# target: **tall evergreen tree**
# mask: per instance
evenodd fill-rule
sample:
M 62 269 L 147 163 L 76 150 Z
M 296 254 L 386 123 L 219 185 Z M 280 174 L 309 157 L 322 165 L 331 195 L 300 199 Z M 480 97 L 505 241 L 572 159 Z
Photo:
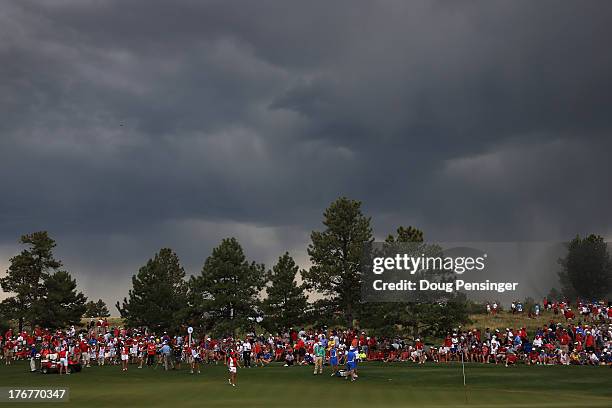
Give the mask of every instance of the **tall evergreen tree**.
M 417 228 L 410 226 L 406 227 L 400 226 L 396 231 L 396 235 L 389 234 L 385 241 L 385 242 L 390 244 L 395 243 L 422 243 L 424 235 L 422 231 Z
M 6 305 L 2 304 L 0 304 L 0 333 L 5 333 L 11 326 L 9 317 L 9 313 L 7 310 Z
M 189 285 L 193 324 L 201 325 L 207 330 L 211 330 L 216 334 L 236 334 L 237 330 L 250 328 L 260 313 L 258 296 L 265 283 L 264 275 L 265 271 L 263 265 L 247 261 L 242 248 L 235 238 L 222 239 L 221 245 L 213 249 L 212 253 L 206 260 L 200 275 L 190 279 Z
M 157 254 L 144 265 L 132 279 L 133 288 L 129 292 L 128 299 L 124 298 L 122 306 L 117 302 L 116 306 L 120 313 L 130 326 L 145 326 L 156 331 L 177 331 L 186 317 L 187 303 L 187 285 L 185 279 L 185 272 L 180 263 L 178 256 L 169 248 L 162 248 Z
M 287 329 L 292 326 L 302 324 L 307 305 L 307 299 L 304 292 L 304 288 L 295 281 L 299 268 L 292 257 L 286 252 L 283 256 L 279 257 L 278 261 L 267 274 L 267 280 L 272 284 L 266 288 L 267 296 L 263 303 L 263 309 L 265 316 L 264 325 L 270 330 L 276 332 Z
M 448 298 L 443 302 L 438 301 L 437 294 L 433 294 L 434 297 L 430 299 L 426 296 L 418 301 L 406 302 L 373 302 L 365 304 L 362 318 L 359 322 L 363 327 L 367 327 L 382 335 L 390 336 L 398 333 L 405 334 L 410 334 L 415 337 L 425 335 L 440 336 L 452 328 L 465 323 L 469 321 L 466 299 L 464 295 L 444 295 Z M 385 241 L 394 251 L 409 251 L 415 254 L 427 253 L 431 255 L 437 255 L 441 249 L 437 246 L 424 244 L 424 235 L 422 231 L 411 226 L 407 227 L 400 226 L 396 231 L 396 235 L 389 235 Z
M 77 291 L 77 284 L 75 279 L 66 271 L 58 271 L 46 277 L 44 281 L 45 295 L 41 302 L 39 302 L 40 308 L 37 313 L 37 322 L 40 326 L 54 329 L 79 324 L 82 317 L 85 311 L 85 303 L 87 299 L 82 293 Z
M 392 336 L 397 334 L 402 331 L 399 327 L 413 323 L 408 319 L 416 310 L 416 305 L 402 302 L 369 302 L 363 305 L 363 312 L 360 321 L 360 326 L 372 329 L 375 334 L 386 336 Z M 402 244 L 423 243 L 423 231 L 411 226 L 406 227 L 400 226 L 396 231 L 396 235 L 389 234 L 384 242 L 389 245 L 389 250 L 399 250 Z
M 563 294 L 567 299 L 572 300 L 577 296 L 589 300 L 602 298 L 608 295 L 612 289 L 612 263 L 607 244 L 601 236 L 591 234 L 583 238 L 577 235 L 568 245 L 568 251 L 566 257 L 559 260 L 562 269 L 559 274 Z
M 102 299 L 98 299 L 98 301 L 91 301 L 87 302 L 86 306 L 85 317 L 109 317 L 110 315 L 106 304 Z
M 5 277 L 0 280 L 0 285 L 3 291 L 14 295 L 4 300 L 3 304 L 8 313 L 19 322 L 19 330 L 22 331 L 25 320 L 33 326 L 36 320 L 36 314 L 40 309 L 40 303 L 45 294 L 44 287 L 44 281 L 51 273 L 56 271 L 61 267 L 61 263 L 53 257 L 53 249 L 56 245 L 54 240 L 49 237 L 47 231 L 42 231 L 21 236 L 20 244 L 28 245 L 20 253 L 10 259 L 10 264 Z
M 332 203 L 325 211 L 323 224 L 327 228 L 323 231 L 313 231 L 311 235 L 311 243 L 308 248 L 308 252 L 312 265 L 309 271 L 304 272 L 303 277 L 309 288 L 319 291 L 334 304 L 336 311 L 344 315 L 346 326 L 353 327 L 353 321 L 357 316 L 361 294 L 361 265 L 364 246 L 373 241 L 369 217 L 365 217 L 361 211 L 361 202 L 342 197 Z

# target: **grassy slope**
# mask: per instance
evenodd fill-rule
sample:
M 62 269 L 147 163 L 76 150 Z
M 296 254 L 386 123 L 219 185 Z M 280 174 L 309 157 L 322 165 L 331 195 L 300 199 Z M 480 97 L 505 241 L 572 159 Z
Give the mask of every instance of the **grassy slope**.
M 525 326 L 529 329 L 533 329 L 547 323 L 551 320 L 558 321 L 564 321 L 562 315 L 555 315 L 550 311 L 543 312 L 542 315 L 537 318 L 532 319 L 528 318 L 526 313 L 513 315 L 511 313 L 503 311 L 494 316 L 485 314 L 476 314 L 469 316 L 473 323 L 466 325 L 468 327 L 477 327 L 483 330 L 487 327 L 494 328 L 498 328 L 502 329 L 506 327 L 514 327 Z M 118 317 L 109 317 L 108 320 L 111 327 L 116 326 L 123 326 L 123 320 Z M 82 319 L 82 324 L 85 325 L 91 320 L 89 318 Z
M 468 387 L 464 389 L 462 385 L 461 366 L 457 364 L 416 366 L 411 364 L 364 363 L 360 368 L 360 379 L 354 384 L 326 375 L 313 377 L 310 367 L 296 367 L 286 368 L 279 365 L 239 370 L 239 387 L 233 388 L 226 384 L 226 369 L 221 366 L 205 366 L 201 375 L 190 375 L 187 370 L 165 372 L 161 370 L 131 368 L 127 373 L 122 373 L 118 367 L 95 367 L 70 376 L 29 374 L 25 362 L 11 367 L 0 366 L 0 386 L 29 387 L 70 386 L 71 400 L 69 404 L 48 404 L 43 405 L 100 407 L 107 406 L 146 406 L 271 407 L 306 407 L 321 406 L 350 407 L 407 406 L 442 407 L 458 406 L 503 407 L 608 407 L 612 406 L 612 370 L 608 367 L 513 367 L 470 365 L 466 368 Z M 21 403 L 15 406 L 23 407 L 29 405 Z
M 529 318 L 524 314 L 519 314 L 513 315 L 507 312 L 502 312 L 494 316 L 483 314 L 470 316 L 472 323 L 465 326 L 469 327 L 476 327 L 483 330 L 487 327 L 493 329 L 497 328 L 503 330 L 508 327 L 513 328 L 526 327 L 531 336 L 533 334 L 536 328 L 546 325 L 553 319 L 555 322 L 564 321 L 562 315 L 555 315 L 551 312 L 547 311 L 537 318 Z

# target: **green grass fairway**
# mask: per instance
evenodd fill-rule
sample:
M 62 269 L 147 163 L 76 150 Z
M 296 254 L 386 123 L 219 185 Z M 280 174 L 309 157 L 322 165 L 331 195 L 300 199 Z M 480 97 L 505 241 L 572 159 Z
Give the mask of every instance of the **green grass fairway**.
M 228 386 L 226 369 L 222 366 L 204 366 L 200 375 L 190 375 L 188 370 L 166 372 L 147 368 L 139 370 L 133 366 L 125 373 L 115 366 L 95 367 L 67 376 L 34 374 L 27 372 L 27 363 L 21 362 L 11 367 L 0 366 L 0 386 L 21 388 L 66 386 L 70 388 L 70 403 L 44 403 L 43 406 L 79 406 L 88 408 L 113 406 L 236 407 L 252 408 L 283 407 L 448 407 L 452 406 L 489 407 L 612 407 L 612 369 L 608 367 L 532 367 L 522 366 L 507 368 L 502 366 L 466 365 L 467 387 L 463 387 L 460 364 L 418 366 L 406 363 L 363 363 L 359 367 L 360 378 L 354 383 L 329 376 L 329 368 L 323 376 L 313 376 L 311 367 L 284 367 L 277 364 L 264 368 L 238 369 L 238 388 Z M 13 405 L 21 407 L 40 404 L 16 404 L 0 403 L 0 407 Z

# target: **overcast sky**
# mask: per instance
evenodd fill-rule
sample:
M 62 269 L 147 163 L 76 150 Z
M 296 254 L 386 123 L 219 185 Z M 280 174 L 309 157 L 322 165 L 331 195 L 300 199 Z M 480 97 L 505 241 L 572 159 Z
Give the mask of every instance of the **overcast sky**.
M 0 2 L 0 271 L 5 271 L 21 234 L 45 229 L 58 241 L 57 254 L 88 296 L 111 303 L 127 294 L 131 275 L 162 246 L 175 248 L 189 273 L 198 273 L 210 251 L 224 237 L 237 236 L 249 258 L 269 265 L 286 249 L 307 267 L 306 248 L 311 230 L 321 228 L 322 212 L 340 194 L 363 201 L 363 211 L 372 218 L 376 236 L 383 237 L 400 225 L 414 225 L 424 230 L 427 239 L 440 241 L 559 240 L 590 231 L 612 238 L 612 52 L 612 4 L 608 1 L 225 1 L 155 1 L 18 0 Z

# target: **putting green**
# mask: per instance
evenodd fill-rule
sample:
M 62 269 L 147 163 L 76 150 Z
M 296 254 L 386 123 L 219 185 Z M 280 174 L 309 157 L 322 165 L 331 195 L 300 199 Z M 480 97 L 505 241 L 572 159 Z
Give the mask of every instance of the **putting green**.
M 161 369 L 130 367 L 129 371 L 123 373 L 118 366 L 93 367 L 68 376 L 49 374 L 28 373 L 28 363 L 20 362 L 11 367 L 0 365 L 0 386 L 19 388 L 54 387 L 70 387 L 70 403 L 44 403 L 42 406 L 79 406 L 83 407 L 136 406 L 243 407 L 247 408 L 264 407 L 429 407 L 612 407 L 612 369 L 608 367 L 521 366 L 509 367 L 474 364 L 466 365 L 467 387 L 463 387 L 461 364 L 449 364 L 417 366 L 409 363 L 364 363 L 359 366 L 359 378 L 354 384 L 339 378 L 331 378 L 328 366 L 324 375 L 313 376 L 311 367 L 284 367 L 278 363 L 264 368 L 239 369 L 237 388 L 227 385 L 227 372 L 224 366 L 203 366 L 201 375 L 191 375 L 187 369 L 166 372 Z M 41 406 L 37 404 L 20 403 L 16 404 L 0 403 L 0 408 L 4 406 Z

